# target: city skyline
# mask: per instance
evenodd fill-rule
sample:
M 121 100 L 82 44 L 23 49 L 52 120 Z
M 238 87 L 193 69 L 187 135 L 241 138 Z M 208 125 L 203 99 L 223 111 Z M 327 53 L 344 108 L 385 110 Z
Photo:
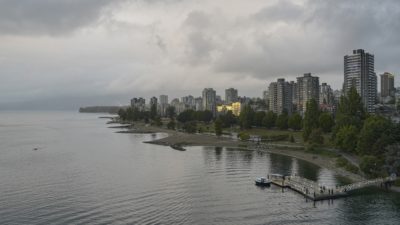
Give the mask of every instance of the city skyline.
M 199 4 L 194 1 L 144 1 L 122 0 L 54 1 L 36 0 L 34 6 L 28 2 L 7 0 L 0 3 L 0 101 L 0 109 L 25 108 L 36 108 L 73 109 L 87 105 L 123 105 L 133 96 L 153 97 L 153 92 L 168 93 L 171 98 L 202 92 L 203 87 L 212 87 L 221 95 L 227 86 L 239 89 L 242 96 L 258 97 L 270 82 L 282 77 L 289 81 L 310 71 L 334 89 L 341 89 L 343 73 L 342 57 L 354 49 L 364 49 L 375 54 L 375 74 L 389 72 L 397 76 L 399 72 L 397 38 L 400 25 L 400 2 L 391 0 L 379 2 L 373 1 L 335 1 L 329 2 L 309 0 L 266 1 L 255 0 L 250 4 L 246 1 L 234 0 L 225 8 L 225 2 L 206 0 Z M 399 87 L 399 79 L 395 78 L 395 86 Z

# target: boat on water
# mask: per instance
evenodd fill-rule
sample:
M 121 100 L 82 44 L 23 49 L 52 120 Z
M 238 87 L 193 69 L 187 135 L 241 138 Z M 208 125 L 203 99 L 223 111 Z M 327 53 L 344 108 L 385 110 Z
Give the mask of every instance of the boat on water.
M 259 186 L 270 186 L 271 182 L 270 180 L 264 177 L 257 177 L 255 180 L 255 184 Z

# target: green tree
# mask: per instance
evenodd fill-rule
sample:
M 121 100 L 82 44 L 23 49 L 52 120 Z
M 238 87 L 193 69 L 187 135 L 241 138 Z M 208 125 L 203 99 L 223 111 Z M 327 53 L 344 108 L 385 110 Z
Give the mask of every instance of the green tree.
M 221 119 L 217 118 L 219 119 L 215 120 L 214 125 L 215 133 L 217 136 L 221 136 L 223 132 L 222 129 L 222 123 Z
M 239 122 L 242 129 L 247 129 L 251 128 L 251 126 L 253 122 L 254 115 L 254 111 L 249 105 L 245 105 L 240 114 L 239 118 Z
M 386 147 L 385 160 L 385 167 L 388 174 L 397 173 L 395 174 L 400 174 L 400 143 L 396 143 Z
M 354 153 L 357 146 L 358 134 L 358 130 L 356 126 L 352 125 L 348 125 L 340 128 L 336 135 L 335 141 L 335 145 L 341 149 L 346 151 L 348 152 L 352 152 Z
M 312 99 L 308 101 L 306 105 L 306 110 L 303 122 L 303 138 L 306 142 L 307 141 L 313 129 L 315 129 L 319 128 L 318 120 L 319 118 L 320 112 L 318 104 L 315 99 Z
M 205 111 L 197 111 L 196 110 L 195 117 L 198 121 L 202 121 L 206 123 L 207 123 L 211 122 L 213 118 L 213 114 L 212 112 L 208 110 L 203 110 Z
M 309 142 L 312 144 L 318 145 L 322 145 L 324 143 L 324 139 L 322 130 L 319 128 L 315 128 L 317 129 L 313 129 L 309 136 Z
M 136 108 L 128 107 L 126 110 L 126 120 L 131 121 L 136 121 L 140 119 L 140 115 L 138 109 Z
M 347 115 L 351 115 L 358 118 L 358 120 L 362 120 L 365 119 L 366 115 L 362 101 L 362 100 L 355 87 L 353 87 L 355 86 L 351 87 L 347 95 L 342 98 L 343 101 L 340 103 L 339 108 L 339 113 L 345 114 Z
M 168 122 L 167 127 L 169 129 L 174 130 L 176 126 L 175 120 L 173 119 L 172 119 Z
M 302 126 L 302 118 L 299 113 L 295 113 L 291 115 L 288 121 L 288 127 L 294 130 L 301 130 Z
M 257 111 L 259 112 L 255 112 L 254 117 L 253 124 L 254 126 L 261 127 L 262 125 L 263 120 L 266 114 L 264 111 Z
M 353 125 L 360 130 L 366 117 L 366 115 L 362 101 L 362 100 L 355 87 L 351 87 L 349 91 L 345 95 L 340 98 L 338 109 L 336 116 L 335 126 L 333 130 L 333 137 L 335 138 L 336 133 L 340 130 L 341 127 Z
M 357 152 L 362 155 L 382 155 L 386 146 L 391 143 L 390 136 L 390 131 L 392 130 L 391 125 L 392 127 L 391 121 L 385 118 L 378 116 L 370 116 L 364 123 L 363 127 L 360 133 L 358 142 L 357 147 Z
M 195 133 L 197 130 L 197 122 L 195 121 L 189 121 L 184 123 L 182 128 L 188 133 Z
M 321 113 L 319 117 L 319 125 L 321 128 L 323 132 L 327 133 L 331 132 L 332 129 L 334 125 L 334 120 L 331 114 L 326 112 L 322 113 Z
M 263 120 L 263 126 L 267 128 L 270 128 L 274 127 L 277 119 L 277 115 L 273 112 L 272 111 L 268 111 Z
M 166 113 L 167 117 L 171 118 L 170 119 L 174 118 L 176 114 L 176 110 L 174 106 L 168 106 L 166 109 Z
M 222 115 L 219 116 L 219 118 L 222 122 L 222 127 L 224 128 L 228 128 L 237 123 L 237 119 L 235 115 L 231 112 L 233 111 L 228 111 L 226 114 Z
M 195 115 L 195 111 L 193 110 L 186 110 L 182 112 L 177 116 L 177 120 L 182 123 L 185 123 L 189 121 L 193 121 L 196 120 Z
M 126 110 L 125 110 L 121 108 L 120 108 L 118 112 L 118 115 L 122 121 L 128 120 L 127 119 L 127 115 Z
M 154 125 L 159 127 L 163 126 L 163 122 L 162 122 L 160 117 L 158 116 L 156 116 L 153 121 L 154 121 Z
M 155 104 L 151 104 L 150 111 L 150 118 L 154 120 L 157 116 L 157 105 Z
M 286 130 L 288 127 L 288 114 L 285 112 L 283 112 L 283 113 L 279 115 L 276 121 L 276 125 L 279 129 Z

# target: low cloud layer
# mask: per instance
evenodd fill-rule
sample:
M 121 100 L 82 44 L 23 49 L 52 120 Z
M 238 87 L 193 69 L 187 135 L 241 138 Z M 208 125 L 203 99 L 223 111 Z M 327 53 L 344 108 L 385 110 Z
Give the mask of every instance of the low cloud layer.
M 398 40 L 400 33 L 400 2 L 395 0 L 377 1 L 371 0 L 337 1 L 303 0 L 266 1 L 262 0 L 245 1 L 241 0 L 224 1 L 206 0 L 200 2 L 192 0 L 81 0 L 19 0 L 0 0 L 0 103 L 0 108 L 45 106 L 49 108 L 73 108 L 79 105 L 104 104 L 126 104 L 132 96 L 149 96 L 164 94 L 176 97 L 188 94 L 199 95 L 204 87 L 214 87 L 222 96 L 224 88 L 237 87 L 240 95 L 259 96 L 271 81 L 281 77 L 291 80 L 304 73 L 311 72 L 319 76 L 321 81 L 330 83 L 334 88 L 340 88 L 343 80 L 343 56 L 358 48 L 363 48 L 375 55 L 375 65 L 377 74 L 387 71 L 399 74 L 400 66 L 398 62 L 400 51 Z

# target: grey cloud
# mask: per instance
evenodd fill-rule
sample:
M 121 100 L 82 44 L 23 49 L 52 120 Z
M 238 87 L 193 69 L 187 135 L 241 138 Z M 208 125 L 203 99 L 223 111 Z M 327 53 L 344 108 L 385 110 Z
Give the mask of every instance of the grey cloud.
M 164 41 L 161 37 L 162 36 L 156 35 L 155 36 L 156 45 L 164 52 L 168 51 L 167 50 L 167 47 L 165 42 Z
M 193 32 L 189 34 L 188 35 L 188 44 L 186 47 L 186 56 L 188 56 L 185 60 L 191 64 L 191 65 L 195 65 L 203 63 L 209 63 L 211 51 L 213 50 L 214 46 L 214 44 L 211 38 L 212 37 L 207 37 L 205 33 L 199 32 Z
M 400 34 L 399 26 L 400 22 L 400 1 L 340 1 L 328 1 L 310 0 L 304 6 L 296 5 L 288 1 L 280 1 L 275 4 L 264 8 L 246 20 L 246 24 L 241 23 L 238 32 L 245 34 L 237 39 L 235 43 L 246 43 L 242 45 L 235 45 L 222 51 L 221 57 L 214 62 L 213 67 L 217 72 L 246 73 L 259 78 L 292 76 L 307 72 L 314 72 L 320 75 L 327 74 L 336 74 L 341 76 L 342 72 L 343 55 L 350 53 L 352 49 L 363 48 L 375 54 L 377 71 L 387 68 L 395 70 L 396 60 L 400 49 L 394 40 L 398 41 Z M 269 26 L 276 21 L 283 21 L 287 23 L 274 32 L 269 32 Z M 334 84 L 335 87 L 340 87 L 340 82 Z
M 313 26 L 321 32 L 325 33 L 327 39 L 331 39 L 338 46 L 332 50 L 345 49 L 348 51 L 355 48 L 363 48 L 375 54 L 377 72 L 385 70 L 399 70 L 398 66 L 392 66 L 398 63 L 396 58 L 400 51 L 399 41 L 400 33 L 400 1 L 396 0 L 384 0 L 380 1 L 370 0 L 362 0 L 348 1 L 344 0 L 330 1 L 311 0 L 309 3 L 311 7 L 311 16 L 307 19 L 306 26 Z
M 211 21 L 209 20 L 209 16 L 211 16 L 203 12 L 199 11 L 191 11 L 187 16 L 187 17 L 184 22 L 184 25 L 199 30 L 207 28 L 211 25 Z
M 206 64 L 210 63 L 210 59 L 211 53 L 217 46 L 214 40 L 216 38 L 216 34 L 212 32 L 216 25 L 211 22 L 210 18 L 214 18 L 212 14 L 208 14 L 202 11 L 192 11 L 187 14 L 186 19 L 182 23 L 181 32 L 182 30 L 185 43 L 184 48 L 184 55 L 183 62 L 188 63 L 193 66 L 201 64 Z
M 268 23 L 278 21 L 294 21 L 302 18 L 305 10 L 302 6 L 298 5 L 286 0 L 280 0 L 275 4 L 264 8 L 252 16 L 254 20 L 258 21 L 259 22 L 266 22 Z
M 371 0 L 357 1 L 346 1 L 342 0 L 334 1 L 323 1 L 313 0 L 309 2 L 311 7 L 309 19 L 307 17 L 307 24 L 311 24 L 317 26 L 321 29 L 337 37 L 342 38 L 341 43 L 350 45 L 359 44 L 367 44 L 378 39 L 381 41 L 386 41 L 392 38 L 393 31 L 397 30 L 398 31 L 400 27 L 400 1 L 394 1 L 390 0 L 384 1 L 375 1 Z
M 29 107 L 51 103 L 68 104 L 75 108 L 74 102 L 85 104 L 107 104 L 128 103 L 129 98 L 135 96 L 147 97 L 162 94 L 178 97 L 184 94 L 200 95 L 202 87 L 213 87 L 220 91 L 229 86 L 234 86 L 240 90 L 241 95 L 260 96 L 267 83 L 279 77 L 293 79 L 304 72 L 311 72 L 321 77 L 321 81 L 327 81 L 336 88 L 340 88 L 343 78 L 343 56 L 356 48 L 363 48 L 375 55 L 377 73 L 388 71 L 397 74 L 399 70 L 400 1 L 346 0 L 325 1 L 319 0 L 289 1 L 276 1 L 265 3 L 261 0 L 250 3 L 244 0 L 228 1 L 205 0 L 200 2 L 188 0 L 0 0 L 0 105 L 13 105 L 31 103 Z M 84 32 L 73 32 L 80 28 L 89 28 Z
M 95 23 L 99 18 L 104 7 L 108 5 L 120 1 L 108 0 L 25 0 L 0 0 L 0 34 L 19 35 L 40 35 L 44 34 L 53 35 L 68 33 L 80 27 Z

